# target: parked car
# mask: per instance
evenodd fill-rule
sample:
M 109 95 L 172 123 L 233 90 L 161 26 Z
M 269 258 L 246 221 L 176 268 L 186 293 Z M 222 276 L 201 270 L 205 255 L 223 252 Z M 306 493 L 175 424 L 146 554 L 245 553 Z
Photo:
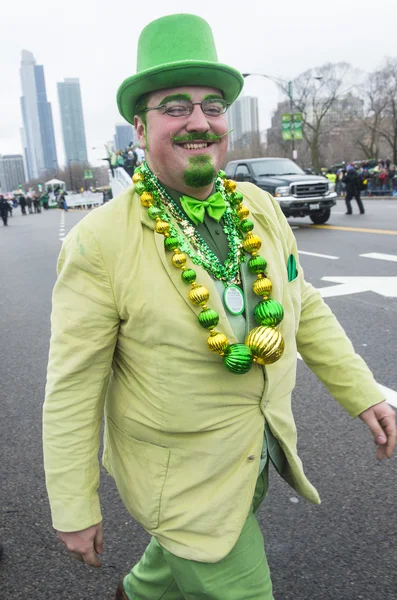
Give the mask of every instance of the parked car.
M 329 220 L 331 212 L 331 207 L 336 204 L 335 184 L 321 176 L 307 174 L 291 160 L 284 158 L 257 158 L 236 160 L 228 163 L 225 170 L 227 177 L 238 182 L 251 182 L 274 196 L 286 217 L 302 217 L 309 216 L 313 223 L 322 224 Z

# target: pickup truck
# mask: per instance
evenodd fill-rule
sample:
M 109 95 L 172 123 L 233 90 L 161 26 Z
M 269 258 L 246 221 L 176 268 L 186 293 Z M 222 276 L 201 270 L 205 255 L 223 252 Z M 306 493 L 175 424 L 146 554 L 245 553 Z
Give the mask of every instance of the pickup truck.
M 323 224 L 329 220 L 331 212 L 331 207 L 336 204 L 335 184 L 324 177 L 306 174 L 298 165 L 291 160 L 284 158 L 256 158 L 235 160 L 228 163 L 225 170 L 227 177 L 237 182 L 251 182 L 274 196 L 286 217 L 302 217 L 309 216 L 312 222 L 316 224 Z

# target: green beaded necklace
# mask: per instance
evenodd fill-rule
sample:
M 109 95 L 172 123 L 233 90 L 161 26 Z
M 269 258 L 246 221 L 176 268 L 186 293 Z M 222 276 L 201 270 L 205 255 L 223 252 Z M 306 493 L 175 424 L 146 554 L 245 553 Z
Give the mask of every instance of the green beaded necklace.
M 156 209 L 163 207 L 168 208 L 169 214 L 163 210 L 161 213 L 161 218 L 170 223 L 170 237 L 178 239 L 178 248 L 189 256 L 194 264 L 202 267 L 209 272 L 217 279 L 227 284 L 234 283 L 240 283 L 240 264 L 246 260 L 245 254 L 242 250 L 242 238 L 234 222 L 231 209 L 228 204 L 224 216 L 224 231 L 228 240 L 229 252 L 226 260 L 223 264 L 211 250 L 184 213 L 167 193 L 145 162 L 141 167 L 141 172 L 144 177 L 144 183 L 137 182 L 135 188 L 138 193 L 142 190 L 151 192 L 157 202 L 153 207 L 153 209 L 149 208 L 149 217 L 154 218 L 160 215 Z M 216 190 L 221 192 L 225 199 L 225 192 L 222 178 L 217 177 L 215 183 Z M 177 222 L 182 234 L 175 227 L 169 215 Z M 174 241 L 170 240 L 166 245 L 166 249 Z
M 252 233 L 255 224 L 248 219 L 249 211 L 242 203 L 243 195 L 236 191 L 236 183 L 227 179 L 223 171 L 218 172 L 215 182 L 216 190 L 222 194 L 226 204 L 224 219 L 225 225 L 224 229 L 228 239 L 229 251 L 226 261 L 222 264 L 164 189 L 147 164 L 146 162 L 135 170 L 133 178 L 135 190 L 140 196 L 142 205 L 148 208 L 149 217 L 155 221 L 155 231 L 164 236 L 165 249 L 173 252 L 172 262 L 175 267 L 182 269 L 181 278 L 184 283 L 190 285 L 189 300 L 196 306 L 202 308 L 197 318 L 200 326 L 211 331 L 207 343 L 210 351 L 220 354 L 223 358 L 225 367 L 234 374 L 244 374 L 250 370 L 254 362 L 261 365 L 270 364 L 280 359 L 284 351 L 284 341 L 278 328 L 285 314 L 281 304 L 270 298 L 272 285 L 266 274 L 267 262 L 258 253 L 262 243 L 259 237 Z M 187 257 L 227 285 L 240 282 L 240 265 L 246 259 L 243 250 L 251 254 L 248 264 L 249 270 L 257 276 L 253 286 L 254 293 L 263 298 L 254 309 L 254 316 L 258 326 L 249 332 L 244 343 L 229 344 L 227 337 L 214 329 L 219 323 L 219 314 L 207 306 L 210 294 L 205 287 L 196 283 L 197 274 L 194 269 L 186 267 Z M 171 217 L 177 222 L 180 231 L 176 228 Z

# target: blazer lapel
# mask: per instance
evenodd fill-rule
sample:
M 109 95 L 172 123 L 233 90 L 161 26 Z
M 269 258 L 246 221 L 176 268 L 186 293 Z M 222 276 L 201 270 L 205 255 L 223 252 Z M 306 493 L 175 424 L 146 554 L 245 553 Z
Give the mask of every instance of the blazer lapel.
M 171 259 L 173 253 L 165 251 L 164 244 L 164 236 L 155 232 L 155 222 L 149 217 L 145 208 L 141 206 L 141 220 L 143 224 L 153 230 L 154 239 L 157 251 L 161 262 L 170 279 L 177 291 L 188 305 L 196 318 L 201 309 L 193 305 L 190 301 L 188 297 L 190 286 L 184 284 L 181 278 L 181 270 L 173 266 Z M 225 334 L 231 344 L 237 342 L 232 328 L 229 322 L 223 303 L 215 286 L 212 278 L 203 268 L 192 263 L 190 257 L 188 257 L 187 266 L 194 269 L 197 274 L 197 283 L 207 288 L 210 294 L 208 305 L 216 311 L 219 315 L 219 324 L 216 329 Z M 176 227 L 179 229 L 178 225 L 175 223 Z

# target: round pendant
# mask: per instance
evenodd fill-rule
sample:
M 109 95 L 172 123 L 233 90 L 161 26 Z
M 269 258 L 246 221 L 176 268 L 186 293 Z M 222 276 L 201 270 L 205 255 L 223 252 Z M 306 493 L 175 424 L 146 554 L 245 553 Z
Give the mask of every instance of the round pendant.
M 245 305 L 244 296 L 242 290 L 238 286 L 233 284 L 227 287 L 224 292 L 224 302 L 225 306 L 229 313 L 236 316 L 242 314 L 245 309 Z

